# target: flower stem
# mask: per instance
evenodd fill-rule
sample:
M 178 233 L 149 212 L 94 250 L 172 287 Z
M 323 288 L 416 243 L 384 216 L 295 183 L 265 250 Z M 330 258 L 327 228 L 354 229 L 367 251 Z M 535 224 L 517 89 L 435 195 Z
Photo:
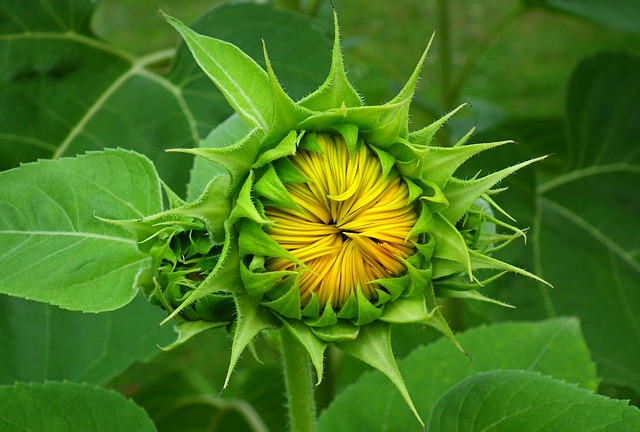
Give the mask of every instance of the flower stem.
M 285 384 L 288 401 L 290 429 L 291 432 L 316 432 L 316 409 L 314 395 L 314 384 L 310 360 L 306 351 L 302 345 L 287 329 L 283 328 L 281 332 L 283 364 L 285 379 Z

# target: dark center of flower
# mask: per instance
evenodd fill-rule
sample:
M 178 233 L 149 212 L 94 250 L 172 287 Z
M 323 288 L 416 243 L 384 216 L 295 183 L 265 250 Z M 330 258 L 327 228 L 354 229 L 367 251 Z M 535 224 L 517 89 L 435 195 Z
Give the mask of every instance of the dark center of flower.
M 393 171 L 385 178 L 379 161 L 364 144 L 350 156 L 346 144 L 340 136 L 318 134 L 316 138 L 322 151 L 302 150 L 290 158 L 291 163 L 310 181 L 302 183 L 288 183 L 285 187 L 302 212 L 280 207 L 265 207 L 266 216 L 275 223 L 267 230 L 269 236 L 306 266 L 302 267 L 287 259 L 269 258 L 266 264 L 268 271 L 293 270 L 298 272 L 302 306 L 307 305 L 315 293 L 321 306 L 330 304 L 334 309 L 343 306 L 351 296 L 360 290 L 370 300 L 377 300 L 376 285 L 373 281 L 402 274 L 407 269 L 402 261 L 414 253 L 415 245 L 408 237 L 418 218 L 414 205 L 409 203 L 409 189 L 399 174 Z

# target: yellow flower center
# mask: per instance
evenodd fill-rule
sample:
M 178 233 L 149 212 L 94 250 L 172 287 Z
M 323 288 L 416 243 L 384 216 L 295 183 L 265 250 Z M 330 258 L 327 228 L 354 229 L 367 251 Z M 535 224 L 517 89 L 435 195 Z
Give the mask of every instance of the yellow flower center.
M 302 306 L 308 305 L 314 292 L 322 308 L 329 303 L 335 309 L 344 305 L 352 294 L 357 294 L 358 288 L 370 300 L 375 301 L 377 297 L 375 280 L 399 275 L 407 269 L 402 260 L 412 255 L 415 248 L 412 239 L 406 239 L 419 217 L 413 205 L 409 203 L 409 192 L 406 184 L 395 171 L 384 178 L 380 161 L 363 145 L 351 157 L 341 136 L 318 134 L 316 139 L 323 152 L 302 150 L 290 158 L 291 163 L 310 181 L 303 183 L 287 183 L 287 190 L 302 212 L 280 207 L 265 207 L 266 216 L 275 222 L 267 231 L 271 238 L 305 265 L 301 267 L 287 259 L 271 258 L 265 263 L 268 270 L 294 270 L 299 272 Z

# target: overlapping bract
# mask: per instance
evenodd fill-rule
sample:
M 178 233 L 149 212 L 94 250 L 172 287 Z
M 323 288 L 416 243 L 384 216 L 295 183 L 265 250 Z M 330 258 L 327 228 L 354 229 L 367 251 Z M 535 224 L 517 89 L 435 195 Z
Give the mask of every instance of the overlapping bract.
M 228 378 L 240 354 L 260 331 L 276 327 L 292 333 L 308 352 L 321 381 L 324 351 L 328 342 L 381 370 L 392 380 L 419 419 L 396 365 L 389 339 L 390 323 L 423 323 L 433 326 L 456 342 L 436 302 L 436 295 L 487 300 L 476 290 L 483 285 L 473 275 L 479 269 L 516 272 L 537 279 L 533 274 L 490 257 L 489 253 L 523 234 L 520 230 L 498 220 L 493 211 L 501 212 L 491 198 L 492 188 L 505 177 L 536 160 L 527 161 L 481 178 L 463 180 L 452 177 L 457 169 L 474 154 L 506 144 L 502 142 L 464 145 L 470 133 L 451 148 L 431 145 L 435 133 L 458 109 L 420 130 L 409 132 L 409 108 L 428 46 L 405 87 L 387 104 L 367 107 L 348 80 L 342 62 L 337 22 L 331 69 L 325 83 L 301 101 L 293 101 L 281 87 L 271 67 L 265 49 L 266 71 L 234 45 L 195 33 L 179 21 L 167 16 L 167 20 L 179 31 L 197 61 L 246 124 L 250 132 L 237 142 L 215 143 L 215 147 L 173 150 L 200 156 L 224 168 L 228 174 L 213 177 L 197 201 L 187 204 L 168 191 L 171 209 L 140 221 L 122 222 L 137 233 L 142 248 L 151 252 L 155 264 L 139 282 L 149 297 L 170 312 L 168 319 L 179 318 L 179 343 L 201 330 L 231 324 L 234 337 Z M 265 206 L 288 208 L 296 205 L 287 191 L 287 184 L 308 181 L 288 159 L 301 149 L 319 151 L 312 145 L 317 133 L 338 136 L 352 156 L 363 145 L 379 159 L 382 175 L 400 175 L 410 191 L 406 206 L 414 206 L 419 216 L 407 238 L 411 238 L 416 252 L 403 261 L 406 271 L 400 276 L 376 280 L 378 294 L 373 302 L 359 290 L 340 306 L 321 304 L 315 296 L 302 303 L 296 270 L 269 270 L 266 261 L 278 257 L 305 266 L 265 232 L 273 222 L 265 214 Z

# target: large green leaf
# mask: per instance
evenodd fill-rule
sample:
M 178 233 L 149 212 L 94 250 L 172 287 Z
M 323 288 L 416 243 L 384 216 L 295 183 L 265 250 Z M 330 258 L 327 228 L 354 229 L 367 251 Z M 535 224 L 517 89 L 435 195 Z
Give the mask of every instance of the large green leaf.
M 566 383 L 532 372 L 506 370 L 482 373 L 469 378 L 454 387 L 438 400 L 431 413 L 428 430 L 442 432 L 502 432 L 521 431 L 538 432 L 547 431 L 580 432 L 631 431 L 640 429 L 640 409 L 628 406 L 628 402 L 610 399 Z
M 116 309 L 130 302 L 136 294 L 133 283 L 141 270 L 149 265 L 150 258 L 139 251 L 135 240 L 123 229 L 98 220 L 95 216 L 112 219 L 136 219 L 161 211 L 162 201 L 159 180 L 151 162 L 139 154 L 123 150 L 108 150 L 78 157 L 58 160 L 44 160 L 0 173 L 0 239 L 3 246 L 0 252 L 0 292 L 14 296 L 51 303 L 68 309 L 95 312 Z
M 87 314 L 63 310 L 53 306 L 0 295 L 0 365 L 0 384 L 12 384 L 17 381 L 27 382 L 51 380 L 67 380 L 103 384 L 135 362 L 147 360 L 161 351 L 158 347 L 168 344 L 173 336 L 170 329 L 157 329 L 164 314 L 160 309 L 149 304 L 145 298 L 138 297 L 128 305 L 116 311 L 99 314 Z
M 77 432 L 153 432 L 157 430 L 145 412 L 120 394 L 87 384 L 49 382 L 44 384 L 28 384 L 20 383 L 13 386 L 0 386 L 0 429 L 4 432 Z
M 572 14 L 615 28 L 625 30 L 636 33 L 640 33 L 640 3 L 636 0 L 524 0 L 525 4 L 547 8 L 553 10 L 560 11 Z
M 536 175 L 504 182 L 510 189 L 504 196 L 505 209 L 515 214 L 520 226 L 531 226 L 528 249 L 509 248 L 506 259 L 543 277 L 556 287 L 556 292 L 520 279 L 507 289 L 499 282 L 487 293 L 519 308 L 513 311 L 476 305 L 472 307 L 487 320 L 538 319 L 559 315 L 574 315 L 580 318 L 585 336 L 602 377 L 606 383 L 629 386 L 640 393 L 640 372 L 636 366 L 640 354 L 640 264 L 640 227 L 637 220 L 640 209 L 640 113 L 637 102 L 640 97 L 640 58 L 619 54 L 600 54 L 584 61 L 578 66 L 571 79 L 568 96 L 568 136 L 565 142 L 558 140 L 554 149 L 536 136 L 522 136 L 520 142 L 529 145 L 536 152 L 556 152 L 550 159 L 553 164 L 538 166 Z
M 164 180 L 181 192 L 186 184 L 190 159 L 183 155 L 165 155 L 161 148 L 196 146 L 198 138 L 195 123 L 178 87 L 160 76 L 149 71 L 146 67 L 166 58 L 166 54 L 136 59 L 96 38 L 90 33 L 89 24 L 96 2 L 58 0 L 43 2 L 25 2 L 13 0 L 3 3 L 0 9 L 0 49 L 3 65 L 0 71 L 0 156 L 0 169 L 6 169 L 37 158 L 57 158 L 109 147 L 127 147 L 148 155 L 156 164 Z
M 497 369 L 519 369 L 536 371 L 578 384 L 593 391 L 598 386 L 595 369 L 581 335 L 578 320 L 569 318 L 563 318 L 537 323 L 507 323 L 470 330 L 457 336 L 460 343 L 473 360 L 462 355 L 449 340 L 442 339 L 425 347 L 418 348 L 411 355 L 399 362 L 399 366 L 413 400 L 421 416 L 426 420 L 436 401 L 455 384 L 476 373 Z M 344 390 L 320 417 L 320 430 L 333 432 L 359 430 L 375 431 L 390 430 L 415 430 L 418 424 L 396 389 L 379 373 L 369 373 Z

